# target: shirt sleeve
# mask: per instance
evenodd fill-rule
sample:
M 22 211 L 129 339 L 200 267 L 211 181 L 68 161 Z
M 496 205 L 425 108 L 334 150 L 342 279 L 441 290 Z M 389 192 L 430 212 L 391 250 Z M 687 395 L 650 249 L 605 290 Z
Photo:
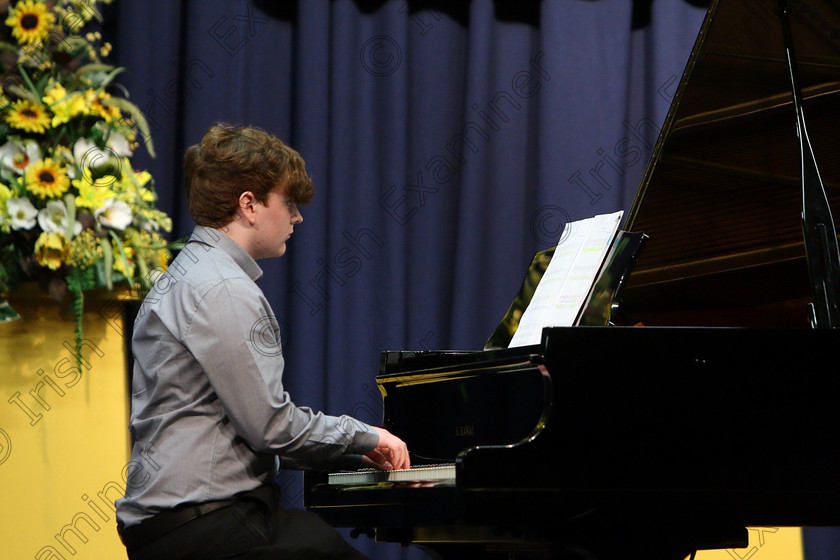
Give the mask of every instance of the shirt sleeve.
M 293 403 L 282 384 L 284 362 L 281 351 L 277 321 L 260 290 L 247 278 L 226 279 L 210 289 L 198 303 L 187 328 L 186 345 L 205 372 L 236 432 L 257 452 L 271 453 L 317 465 L 333 462 L 346 454 L 365 454 L 378 445 L 378 435 L 372 427 L 349 416 L 330 416 Z

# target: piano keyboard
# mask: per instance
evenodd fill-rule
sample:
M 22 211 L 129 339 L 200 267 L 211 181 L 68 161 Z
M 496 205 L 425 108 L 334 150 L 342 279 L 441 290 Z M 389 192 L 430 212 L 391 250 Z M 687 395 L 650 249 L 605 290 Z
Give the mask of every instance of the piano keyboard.
M 374 469 L 364 469 L 356 471 L 328 473 L 328 485 L 347 485 L 370 484 L 384 482 L 418 482 L 455 480 L 455 464 L 441 464 L 439 465 L 427 465 L 397 470 L 385 471 Z

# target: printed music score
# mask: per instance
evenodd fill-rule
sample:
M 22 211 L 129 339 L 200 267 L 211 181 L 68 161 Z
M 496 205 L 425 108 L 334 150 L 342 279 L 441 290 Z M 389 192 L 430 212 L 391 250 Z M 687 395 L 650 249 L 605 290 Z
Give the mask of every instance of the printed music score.
M 601 215 L 567 224 L 548 266 L 520 320 L 519 325 L 508 347 L 513 347 L 540 344 L 543 327 L 574 325 L 602 266 L 618 230 L 624 211 Z

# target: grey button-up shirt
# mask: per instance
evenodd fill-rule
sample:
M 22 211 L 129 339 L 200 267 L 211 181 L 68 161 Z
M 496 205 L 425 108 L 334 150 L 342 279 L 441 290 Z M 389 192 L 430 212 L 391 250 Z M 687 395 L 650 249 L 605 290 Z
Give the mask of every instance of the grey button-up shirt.
M 126 496 L 116 501 L 118 521 L 129 527 L 160 511 L 181 504 L 220 500 L 255 488 L 276 476 L 279 456 L 318 466 L 348 455 L 368 453 L 378 442 L 378 434 L 368 425 L 347 416 L 333 417 L 294 404 L 282 384 L 284 361 L 280 349 L 280 329 L 269 304 L 256 282 L 263 274 L 258 265 L 238 244 L 218 230 L 197 226 L 189 242 L 146 297 L 136 319 L 132 344 L 135 361 L 132 388 L 130 428 L 134 440 L 130 462 L 125 472 Z

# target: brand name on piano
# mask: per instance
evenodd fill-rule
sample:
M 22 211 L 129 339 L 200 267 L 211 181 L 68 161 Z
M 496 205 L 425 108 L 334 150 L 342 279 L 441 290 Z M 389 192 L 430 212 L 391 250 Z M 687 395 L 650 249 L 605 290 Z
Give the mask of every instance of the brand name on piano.
M 474 425 L 463 425 L 455 427 L 455 436 L 458 437 L 473 436 L 475 431 Z

